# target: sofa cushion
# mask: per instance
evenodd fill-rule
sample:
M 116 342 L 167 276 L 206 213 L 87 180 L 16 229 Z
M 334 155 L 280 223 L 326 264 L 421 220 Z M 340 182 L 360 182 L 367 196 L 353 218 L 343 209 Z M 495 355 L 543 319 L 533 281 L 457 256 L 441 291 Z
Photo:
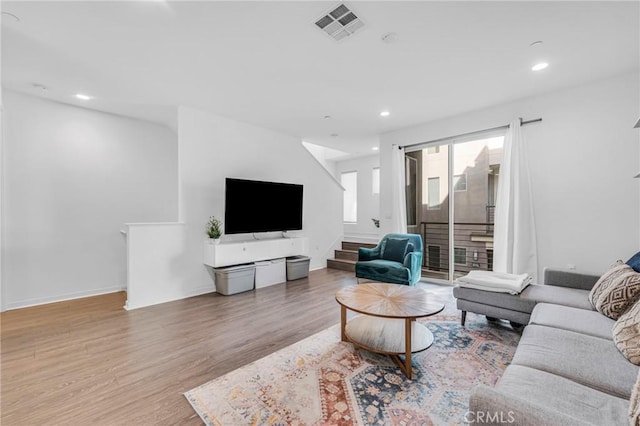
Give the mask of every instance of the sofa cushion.
M 616 320 L 634 304 L 640 297 L 640 273 L 636 272 L 629 265 L 623 264 L 615 267 L 616 271 L 615 276 L 613 276 L 602 285 L 594 305 L 596 309 L 604 315 Z
M 533 310 L 529 324 L 533 324 L 558 328 L 605 339 L 612 340 L 612 332 L 615 321 L 595 311 L 559 305 L 544 303 L 539 303 Z
M 618 319 L 613 328 L 613 339 L 616 346 L 625 357 L 631 362 L 640 366 L 640 301 L 638 301 L 624 314 Z
M 453 290 L 453 294 L 456 298 L 505 309 L 528 313 L 532 311 L 536 303 L 535 301 L 522 298 L 520 295 L 513 295 L 505 293 L 500 293 L 456 286 Z M 533 285 L 529 285 L 521 294 L 528 291 Z
M 388 238 L 382 254 L 382 258 L 386 260 L 398 262 L 403 262 L 407 249 L 407 247 L 410 239 Z
M 558 412 L 573 417 L 579 422 L 601 425 L 625 424 L 628 408 L 628 401 L 591 388 L 559 376 L 525 366 L 511 365 L 506 370 L 496 386 L 496 390 L 506 395 L 515 395 L 523 397 L 530 403 L 538 406 L 541 410 Z M 560 424 L 556 421 L 552 424 Z
M 630 400 L 630 403 L 628 412 L 629 424 L 632 426 L 640 426 L 640 371 L 635 383 Z
M 639 251 L 626 262 L 626 264 L 632 267 L 636 272 L 640 272 L 640 251 Z
M 580 289 L 562 287 L 550 285 L 529 285 L 521 294 L 521 298 L 533 301 L 539 303 L 548 303 L 574 307 L 582 309 L 594 310 L 588 299 L 589 291 Z
M 591 388 L 622 398 L 629 399 L 638 371 L 638 367 L 629 362 L 617 349 L 612 341 L 556 328 L 536 325 L 529 325 L 524 329 L 523 334 L 511 364 L 530 367 L 560 376 Z
M 525 325 L 529 323 L 530 317 L 530 313 L 523 312 L 509 309 L 505 309 L 498 307 L 484 304 L 480 304 L 469 300 L 459 298 L 456 302 L 457 307 L 459 310 L 501 319 L 512 321 L 516 323 Z

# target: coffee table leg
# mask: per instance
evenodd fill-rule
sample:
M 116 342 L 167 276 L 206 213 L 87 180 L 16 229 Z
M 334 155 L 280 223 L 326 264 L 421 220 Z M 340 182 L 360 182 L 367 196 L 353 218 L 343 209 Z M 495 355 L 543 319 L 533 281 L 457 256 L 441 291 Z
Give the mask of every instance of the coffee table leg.
M 343 341 L 347 341 L 345 330 L 346 326 L 346 316 L 347 318 L 346 311 L 346 307 L 341 305 L 341 340 Z
M 406 318 L 405 321 L 405 374 L 410 381 L 412 379 L 411 350 L 412 344 L 411 340 L 412 330 L 412 318 Z

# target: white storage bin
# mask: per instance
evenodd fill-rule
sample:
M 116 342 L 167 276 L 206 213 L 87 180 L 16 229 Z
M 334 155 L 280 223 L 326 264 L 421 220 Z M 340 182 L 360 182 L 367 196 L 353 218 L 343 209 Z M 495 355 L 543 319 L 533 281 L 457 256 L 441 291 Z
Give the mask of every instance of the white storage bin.
M 215 280 L 216 292 L 225 295 L 230 295 L 246 291 L 254 290 L 254 283 L 255 271 L 256 269 L 254 264 L 247 264 L 221 268 L 214 269 L 215 273 Z
M 263 261 L 255 262 L 256 269 L 255 276 L 255 288 L 261 288 L 276 284 L 281 283 L 286 281 L 286 265 L 285 258 L 280 258 L 267 261 Z

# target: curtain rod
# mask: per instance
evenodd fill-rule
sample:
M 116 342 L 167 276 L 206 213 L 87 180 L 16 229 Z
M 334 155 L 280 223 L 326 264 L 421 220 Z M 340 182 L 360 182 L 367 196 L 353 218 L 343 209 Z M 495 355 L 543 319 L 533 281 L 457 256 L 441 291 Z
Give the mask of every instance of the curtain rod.
M 470 132 L 448 137 L 436 139 L 430 141 L 398 146 L 399 149 L 421 145 L 431 144 L 447 140 L 470 136 L 483 133 L 505 129 L 509 128 L 509 124 L 499 126 L 482 130 Z M 525 121 L 521 118 L 519 118 L 521 126 L 534 123 L 541 122 L 543 118 L 538 118 Z

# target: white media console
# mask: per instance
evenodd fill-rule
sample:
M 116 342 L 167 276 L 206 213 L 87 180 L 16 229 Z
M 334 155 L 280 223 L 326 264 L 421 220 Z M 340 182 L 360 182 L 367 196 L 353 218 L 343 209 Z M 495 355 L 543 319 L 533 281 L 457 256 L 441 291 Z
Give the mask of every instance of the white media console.
M 253 262 L 299 255 L 308 255 L 308 239 L 305 237 L 294 237 L 290 238 L 283 238 L 228 242 L 221 242 L 218 244 L 213 244 L 208 241 L 204 241 L 204 264 L 214 267 L 221 267 Z

